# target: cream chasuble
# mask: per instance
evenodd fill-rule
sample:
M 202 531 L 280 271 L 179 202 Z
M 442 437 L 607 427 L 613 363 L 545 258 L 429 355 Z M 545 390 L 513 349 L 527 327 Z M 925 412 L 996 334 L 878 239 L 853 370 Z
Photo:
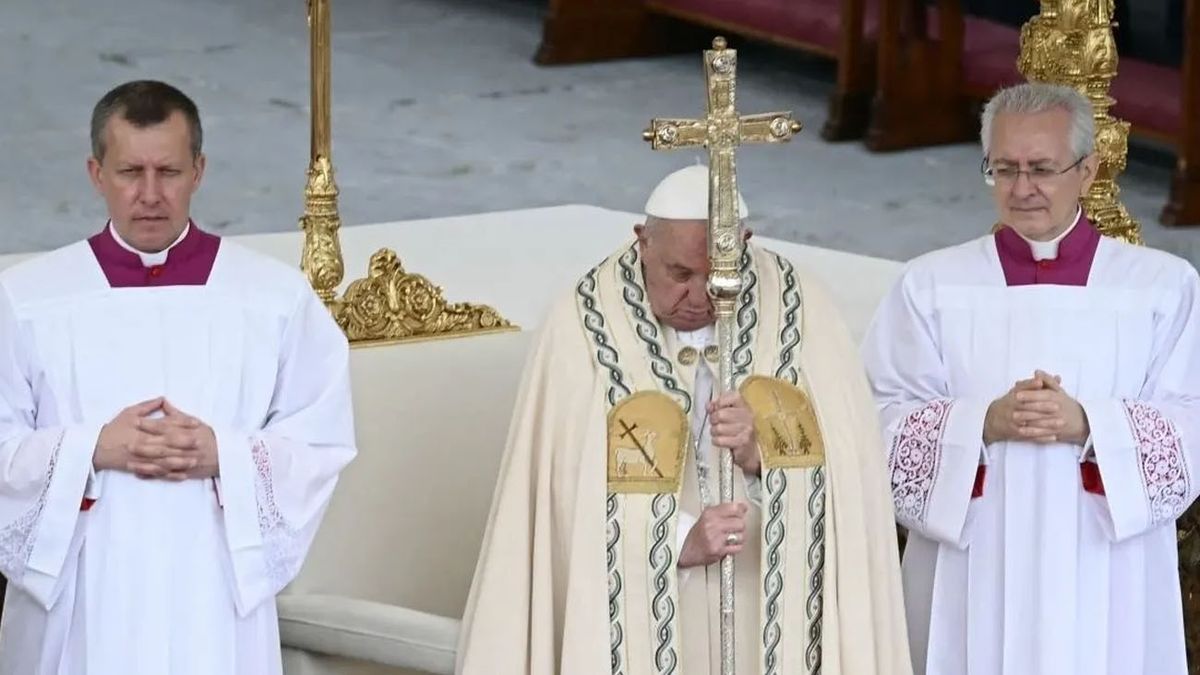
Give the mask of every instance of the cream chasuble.
M 632 244 L 590 271 L 549 317 L 527 367 L 466 614 L 459 654 L 460 674 L 715 674 L 719 672 L 719 566 L 678 570 L 681 512 L 697 518 L 704 508 L 691 416 L 697 375 L 703 356 L 658 324 L 646 299 L 637 246 Z M 735 559 L 737 665 L 738 673 L 908 674 L 910 669 L 901 603 L 895 533 L 876 414 L 852 341 L 827 297 L 785 259 L 749 245 L 742 266 L 748 283 L 739 304 L 738 341 L 734 355 L 737 384 L 754 411 L 763 460 L 762 507 L 747 512 L 747 545 Z M 747 502 L 746 479 L 735 477 L 735 500 Z M 713 457 L 710 492 L 716 494 L 716 465 Z

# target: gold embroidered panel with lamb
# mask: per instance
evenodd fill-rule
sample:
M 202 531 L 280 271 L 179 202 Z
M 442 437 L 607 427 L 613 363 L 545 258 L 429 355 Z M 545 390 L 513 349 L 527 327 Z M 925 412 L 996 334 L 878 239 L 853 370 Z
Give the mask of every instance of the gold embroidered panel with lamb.
M 689 436 L 686 415 L 680 406 L 669 396 L 660 392 L 646 391 L 627 397 L 611 410 L 607 419 L 608 456 L 607 465 L 609 491 L 614 493 L 673 494 L 678 491 L 682 473 L 685 449 Z

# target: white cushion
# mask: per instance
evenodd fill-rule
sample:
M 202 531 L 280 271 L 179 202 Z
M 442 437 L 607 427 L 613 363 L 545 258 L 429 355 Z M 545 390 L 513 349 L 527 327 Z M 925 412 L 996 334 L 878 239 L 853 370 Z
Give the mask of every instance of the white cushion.
M 345 597 L 321 595 L 286 595 L 277 599 L 281 639 L 284 647 L 333 656 L 345 657 L 393 667 L 407 668 L 436 675 L 453 675 L 455 662 L 455 647 L 460 627 L 460 621 L 392 605 Z

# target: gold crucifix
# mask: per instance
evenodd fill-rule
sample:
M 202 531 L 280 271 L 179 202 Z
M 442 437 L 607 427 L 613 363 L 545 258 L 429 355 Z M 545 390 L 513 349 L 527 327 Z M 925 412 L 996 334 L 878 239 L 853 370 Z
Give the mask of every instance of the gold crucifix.
M 736 303 L 744 285 L 739 269 L 744 246 L 739 230 L 740 222 L 737 195 L 735 151 L 740 144 L 787 142 L 802 129 L 789 112 L 739 116 L 736 107 L 736 50 L 728 49 L 724 38 L 717 36 L 713 42 L 713 48 L 704 52 L 707 93 L 707 115 L 702 119 L 654 119 L 642 136 L 656 150 L 706 146 L 709 154 L 709 247 L 710 267 L 708 291 L 713 301 L 717 324 L 718 364 L 717 393 L 734 391 L 732 356 L 734 343 Z M 721 675 L 734 675 L 734 656 L 733 557 L 727 555 L 720 564 L 720 631 Z M 724 448 L 720 454 L 720 502 L 733 501 L 733 472 L 732 453 Z
M 707 92 L 707 115 L 702 119 L 654 118 L 642 137 L 656 150 L 706 146 L 709 154 L 710 186 L 710 254 L 718 280 L 736 272 L 741 252 L 740 239 L 737 235 L 739 221 L 738 214 L 735 153 L 738 146 L 743 144 L 787 142 L 802 129 L 802 125 L 793 119 L 791 112 L 782 112 L 740 116 L 736 108 L 736 50 L 728 49 L 724 37 L 716 37 L 713 42 L 713 49 L 704 51 L 704 58 Z
M 742 144 L 787 142 L 802 129 L 789 111 L 740 116 L 736 108 L 736 50 L 728 49 L 724 38 L 717 36 L 713 42 L 713 49 L 703 52 L 707 87 L 707 115 L 702 119 L 654 118 L 642 137 L 656 150 L 707 146 L 709 157 L 709 251 L 711 265 L 709 291 L 713 298 L 718 327 L 719 394 L 734 390 L 732 373 L 733 325 L 736 301 L 742 289 L 739 267 L 743 249 L 738 210 L 735 151 Z

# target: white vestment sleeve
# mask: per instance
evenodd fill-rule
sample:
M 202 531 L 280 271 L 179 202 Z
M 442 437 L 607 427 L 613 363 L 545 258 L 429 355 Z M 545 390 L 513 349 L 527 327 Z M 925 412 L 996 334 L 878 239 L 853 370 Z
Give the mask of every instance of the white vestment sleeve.
M 101 477 L 97 474 L 94 467 L 89 467 L 88 477 L 85 487 L 84 498 L 89 499 L 94 501 L 100 498 L 102 491 L 101 487 L 102 483 Z
M 1200 282 L 1194 269 L 1189 266 L 1178 288 L 1165 290 L 1159 297 L 1161 311 L 1157 312 L 1152 358 L 1143 387 L 1136 399 L 1105 399 L 1080 401 L 1088 417 L 1094 450 L 1108 506 L 1110 536 L 1118 542 L 1175 521 L 1197 497 L 1200 462 L 1200 319 L 1197 302 L 1200 297 Z
M 880 413 L 896 517 L 901 525 L 939 542 L 962 548 L 966 542 L 966 517 L 983 451 L 983 427 L 989 400 L 955 397 L 951 395 L 939 345 L 928 319 L 933 315 L 929 289 L 919 289 L 912 276 L 906 272 L 880 305 L 863 341 L 862 355 Z
M 685 511 L 680 510 L 676 531 L 677 555 L 682 556 L 684 545 L 687 537 L 691 530 L 697 523 L 698 519 Z M 681 587 L 690 575 L 690 568 L 686 568 L 678 567 L 678 583 Z
M 44 607 L 50 608 L 61 589 L 61 577 L 68 552 L 75 537 L 83 497 L 90 473 L 99 427 L 83 426 L 36 428 L 37 400 L 23 336 L 6 290 L 0 286 L 0 570 L 11 584 L 26 591 Z
M 356 455 L 349 375 L 349 352 L 346 338 L 327 310 L 311 292 L 306 292 L 287 324 L 272 403 L 264 424 L 258 429 L 216 429 L 220 473 L 219 490 L 236 589 L 236 608 L 242 617 L 273 597 L 297 575 L 332 495 L 339 473 Z
M 761 477 L 748 474 L 743 474 L 746 494 L 748 501 L 756 507 L 761 510 L 763 506 L 763 490 Z

